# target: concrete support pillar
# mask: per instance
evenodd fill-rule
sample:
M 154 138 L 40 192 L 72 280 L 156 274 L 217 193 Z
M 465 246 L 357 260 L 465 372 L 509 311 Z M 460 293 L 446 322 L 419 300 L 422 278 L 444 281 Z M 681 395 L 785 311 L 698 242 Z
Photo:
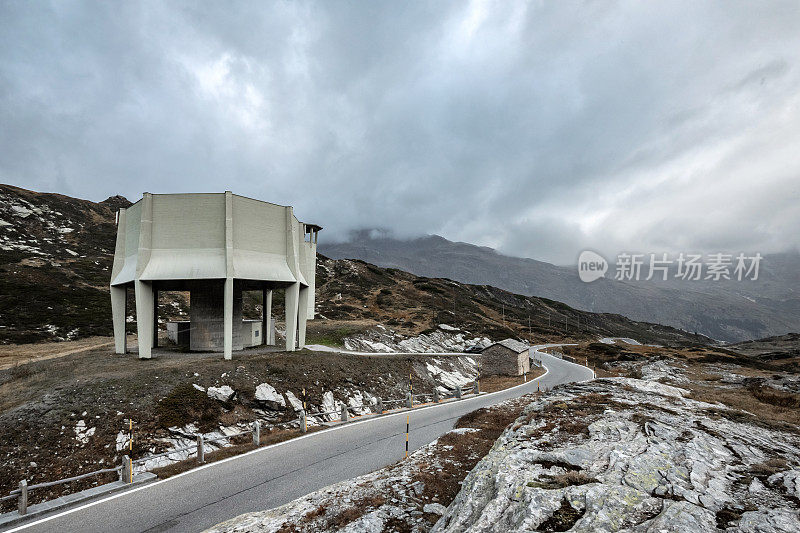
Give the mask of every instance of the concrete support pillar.
M 286 351 L 295 351 L 296 347 L 296 338 L 298 319 L 298 308 L 300 288 L 299 282 L 295 282 L 286 288 L 285 293 L 285 304 L 286 342 L 285 347 Z
M 139 358 L 151 358 L 151 351 L 153 344 L 153 311 L 154 307 L 153 302 L 153 291 L 150 283 L 137 280 L 134 284 L 136 307 L 136 313 L 137 329 L 139 352 Z
M 308 315 L 309 287 L 305 286 L 306 287 L 301 286 L 299 291 L 298 314 L 298 349 L 302 349 L 305 345 L 307 321 Z
M 233 303 L 234 295 L 233 278 L 226 278 L 224 288 L 224 309 L 223 313 L 224 329 L 224 359 L 228 360 L 232 359 L 233 343 Z
M 110 289 L 112 312 L 114 337 L 115 343 L 115 352 L 118 354 L 126 354 L 126 316 L 127 290 L 125 286 L 111 286 Z
M 265 307 L 266 311 L 266 320 L 267 328 L 266 326 L 267 336 L 267 344 L 272 345 L 276 343 L 275 339 L 274 330 L 272 326 L 272 307 L 273 291 L 271 290 L 267 290 Z
M 266 306 L 267 304 L 267 295 L 268 289 L 262 287 L 262 306 L 261 329 L 262 335 L 261 340 L 261 344 L 264 345 L 270 344 L 269 343 L 267 328 L 268 323 Z
M 158 290 L 153 286 L 153 340 L 152 347 L 157 349 L 158 345 L 158 334 L 159 330 L 158 327 Z
M 271 318 L 272 312 L 271 308 L 272 306 L 272 290 L 264 288 L 262 290 L 262 344 L 266 345 L 270 345 L 274 344 L 274 340 L 272 337 Z

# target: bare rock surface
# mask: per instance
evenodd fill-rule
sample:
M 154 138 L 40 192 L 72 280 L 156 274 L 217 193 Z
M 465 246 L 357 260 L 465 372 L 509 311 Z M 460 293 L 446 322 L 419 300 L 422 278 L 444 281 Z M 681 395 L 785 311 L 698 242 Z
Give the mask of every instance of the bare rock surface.
M 279 394 L 275 388 L 268 383 L 260 383 L 255 390 L 255 399 L 265 403 L 276 408 L 286 408 L 286 402 L 283 395 Z
M 385 353 L 392 352 L 425 353 L 461 353 L 467 348 L 474 345 L 487 346 L 491 344 L 491 340 L 485 337 L 473 336 L 467 332 L 446 324 L 440 324 L 435 331 L 410 337 L 403 336 L 381 325 L 375 327 L 366 332 L 343 339 L 345 348 L 352 351 Z
M 207 394 L 210 398 L 225 402 L 229 401 L 235 393 L 234 389 L 227 385 L 224 385 L 219 387 L 208 387 Z
M 518 420 L 502 434 L 488 454 L 469 472 L 457 497 L 433 529 L 439 532 L 488 531 L 633 531 L 640 532 L 727 531 L 800 532 L 798 505 L 800 442 L 798 435 L 742 421 L 741 413 L 720 405 L 691 400 L 687 390 L 651 381 L 628 378 L 612 378 L 560 387 L 529 405 Z

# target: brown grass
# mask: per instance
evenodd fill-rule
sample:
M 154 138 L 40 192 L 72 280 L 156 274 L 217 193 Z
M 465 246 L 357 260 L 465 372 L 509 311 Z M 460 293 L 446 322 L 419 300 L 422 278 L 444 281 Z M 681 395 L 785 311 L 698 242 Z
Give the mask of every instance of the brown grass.
M 768 429 L 785 431 L 800 434 L 800 412 L 796 408 L 776 405 L 762 401 L 752 393 L 752 389 L 741 387 L 734 389 L 729 389 L 693 383 L 681 385 L 691 391 L 691 398 L 710 403 L 719 402 L 733 409 L 733 411 L 717 409 L 710 413 L 716 416 L 721 416 L 733 421 L 750 423 Z M 772 395 L 762 396 L 771 399 Z
M 438 439 L 436 454 L 440 459 L 441 471 L 431 467 L 427 469 L 423 468 L 413 475 L 412 484 L 421 481 L 424 485 L 423 494 L 419 497 L 426 502 L 437 502 L 446 506 L 450 504 L 460 490 L 463 479 L 486 454 L 506 427 L 519 417 L 522 410 L 533 398 L 529 395 L 516 400 L 501 407 L 482 408 L 462 416 L 455 424 L 455 428 L 474 428 L 480 431 L 457 434 L 449 433 Z
M 386 500 L 383 496 L 377 495 L 373 495 L 354 502 L 345 510 L 331 518 L 328 522 L 328 527 L 337 530 L 358 519 L 368 512 L 377 508 L 384 504 Z
M 800 406 L 800 395 L 781 391 L 767 386 L 756 386 L 748 389 L 754 398 L 763 403 L 780 407 L 795 409 Z
M 83 339 L 71 341 L 53 342 L 30 344 L 4 345 L 0 347 L 0 370 L 6 369 L 36 361 L 61 357 L 102 347 L 113 345 L 113 337 L 89 337 Z
M 522 384 L 525 382 L 522 376 L 506 376 L 494 375 L 480 378 L 480 390 L 483 392 L 494 392 Z M 527 380 L 529 382 L 544 374 L 544 368 L 532 367 L 530 372 L 528 373 Z
M 774 457 L 776 458 L 771 458 L 764 462 L 756 464 L 751 467 L 750 472 L 757 477 L 764 479 L 776 473 L 787 470 L 790 467 L 785 459 Z

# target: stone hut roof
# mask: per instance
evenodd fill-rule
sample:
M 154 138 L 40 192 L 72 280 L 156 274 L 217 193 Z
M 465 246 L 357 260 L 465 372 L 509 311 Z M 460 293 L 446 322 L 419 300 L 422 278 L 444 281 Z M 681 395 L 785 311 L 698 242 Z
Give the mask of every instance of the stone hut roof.
M 516 353 L 520 353 L 524 351 L 529 349 L 529 346 L 526 344 L 510 338 L 498 342 L 491 345 L 492 346 L 497 345 L 501 345 L 515 352 Z

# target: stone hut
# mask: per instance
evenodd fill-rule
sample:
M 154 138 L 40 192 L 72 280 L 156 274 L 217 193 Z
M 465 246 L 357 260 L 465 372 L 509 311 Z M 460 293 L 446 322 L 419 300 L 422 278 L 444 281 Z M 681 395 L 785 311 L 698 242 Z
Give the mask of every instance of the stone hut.
M 485 376 L 492 375 L 521 375 L 530 371 L 529 346 L 521 342 L 511 339 L 506 339 L 493 344 L 483 349 L 479 357 L 481 366 L 481 374 Z

